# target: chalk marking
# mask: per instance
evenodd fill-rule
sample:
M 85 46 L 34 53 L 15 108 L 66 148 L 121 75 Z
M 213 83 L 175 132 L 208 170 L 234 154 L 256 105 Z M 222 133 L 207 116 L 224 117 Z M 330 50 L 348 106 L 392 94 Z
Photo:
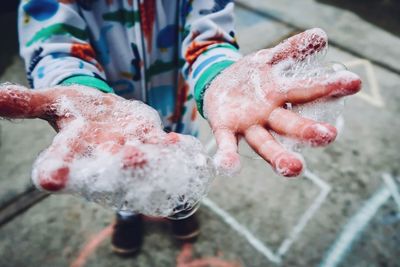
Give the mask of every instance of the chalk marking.
M 370 199 L 365 202 L 365 203 L 351 219 L 347 222 L 339 236 L 329 250 L 327 255 L 320 265 L 320 267 L 334 267 L 339 265 L 348 252 L 354 241 L 364 230 L 365 228 L 381 206 L 391 197 L 391 193 L 386 186 L 382 186 Z
M 293 227 L 288 236 L 280 245 L 276 253 L 264 243 L 258 239 L 244 226 L 239 223 L 234 217 L 214 203 L 211 199 L 207 198 L 203 199 L 203 204 L 219 216 L 229 225 L 241 235 L 244 236 L 251 245 L 268 259 L 276 263 L 280 263 L 282 260 L 282 256 L 289 250 L 293 243 L 297 240 L 307 224 L 315 214 L 325 200 L 331 190 L 331 186 L 319 177 L 307 169 L 303 175 L 322 190 L 320 193 L 312 204 L 300 218 L 297 224 Z M 206 148 L 207 154 L 216 145 L 215 140 L 213 139 L 207 143 Z
M 382 178 L 391 194 L 400 211 L 400 194 L 398 190 L 397 186 L 393 178 L 390 174 L 386 173 L 382 173 Z
M 289 250 L 291 246 L 299 237 L 301 233 L 314 215 L 318 210 L 325 200 L 331 190 L 331 186 L 316 175 L 308 170 L 306 170 L 304 174 L 306 178 L 310 180 L 316 185 L 322 189 L 318 196 L 312 204 L 301 217 L 296 225 L 292 229 L 288 236 L 281 244 L 276 253 L 281 257 Z
M 208 198 L 204 198 L 202 202 L 204 206 L 208 207 L 212 211 L 216 214 L 227 224 L 239 234 L 247 239 L 250 245 L 262 254 L 268 259 L 275 263 L 280 263 L 282 259 L 276 255 L 263 243 L 252 234 L 246 227 L 241 224 L 232 216 L 227 212 L 222 209 L 216 204 Z
M 367 75 L 367 79 L 371 89 L 371 91 L 372 95 L 367 93 L 362 90 L 358 93 L 355 95 L 366 101 L 372 105 L 383 108 L 382 107 L 384 106 L 384 101 L 380 93 L 380 88 L 373 67 L 372 63 L 368 60 L 364 59 L 357 59 L 345 63 L 345 65 L 349 68 L 360 66 L 364 67 Z
M 70 267 L 83 267 L 86 263 L 88 259 L 93 253 L 101 244 L 102 242 L 112 234 L 113 228 L 113 224 L 111 224 L 105 228 L 95 235 L 80 251 L 77 258 L 71 263 Z
M 236 262 L 231 262 L 221 259 L 217 257 L 209 257 L 193 259 L 193 245 L 188 243 L 185 243 L 176 258 L 176 267 L 206 267 L 210 266 L 217 267 L 242 267 L 242 265 Z

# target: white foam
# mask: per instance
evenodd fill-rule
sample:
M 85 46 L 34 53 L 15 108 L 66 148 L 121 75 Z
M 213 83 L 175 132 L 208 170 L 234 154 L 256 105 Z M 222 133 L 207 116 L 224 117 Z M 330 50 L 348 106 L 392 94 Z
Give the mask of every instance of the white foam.
M 61 125 L 62 129 L 55 138 L 51 147 L 40 154 L 33 167 L 32 178 L 36 186 L 43 189 L 43 179 L 50 179 L 53 172 L 65 166 L 69 168 L 69 174 L 65 186 L 56 193 L 67 193 L 81 196 L 89 200 L 114 209 L 139 213 L 156 216 L 169 216 L 196 205 L 207 193 L 215 172 L 212 161 L 204 151 L 200 141 L 191 136 L 168 134 L 162 131 L 160 118 L 155 110 L 138 101 L 128 101 L 113 95 L 100 94 L 89 88 L 77 88 L 88 93 L 73 99 L 68 95 L 64 95 L 57 100 L 56 104 L 59 116 L 67 117 L 71 120 Z M 77 147 L 84 148 L 77 157 L 69 158 L 71 141 Z M 105 137 L 105 142 L 100 141 L 103 135 L 114 135 L 124 139 L 124 143 L 119 143 L 119 139 Z M 100 140 L 98 145 L 95 144 L 96 140 Z M 126 162 L 127 156 L 131 161 Z
M 214 128 L 221 127 L 226 127 L 237 135 L 243 135 L 247 128 L 255 124 L 268 125 L 268 120 L 272 122 L 270 115 L 280 105 L 284 106 L 303 117 L 316 121 L 337 125 L 336 121 L 342 112 L 344 105 L 344 99 L 336 97 L 347 94 L 348 90 L 341 92 L 349 87 L 352 81 L 356 80 L 357 76 L 348 71 L 341 63 L 324 62 L 324 58 L 327 52 L 327 35 L 320 29 L 311 29 L 301 36 L 290 38 L 274 48 L 261 50 L 245 57 L 225 70 L 212 81 L 204 96 L 204 112 Z M 288 150 L 299 151 L 306 145 L 327 145 L 334 137 L 334 130 L 327 126 L 317 125 L 313 127 L 318 133 L 318 140 L 298 140 L 291 137 L 296 136 L 302 139 L 302 134 L 288 133 L 284 136 L 272 133 Z M 236 169 L 239 164 L 233 164 L 222 154 L 216 154 L 214 162 L 218 167 L 231 166 Z M 303 104 L 296 104 L 312 99 L 311 95 L 325 95 L 325 98 Z M 304 90 L 313 90 L 316 94 L 307 95 Z M 294 130 L 297 125 L 286 125 L 288 129 Z M 272 131 L 276 125 L 271 125 L 267 129 Z M 298 124 L 298 120 L 294 120 L 288 123 Z M 292 100 L 298 102 L 288 103 L 281 102 Z M 232 174 L 223 168 L 225 174 Z M 295 95 L 292 90 L 300 90 Z M 279 117 L 273 121 L 279 121 Z M 303 99 L 300 98 L 303 92 Z
M 288 85 L 297 80 L 302 80 L 304 88 L 310 87 L 317 82 L 323 81 L 329 83 L 332 81 L 337 81 L 339 78 L 345 82 L 348 79 L 354 79 L 354 74 L 347 71 L 342 71 L 346 68 L 339 63 L 333 62 L 322 62 L 321 54 L 317 56 L 313 56 L 305 61 L 293 63 L 293 60 L 289 60 L 278 64 L 278 68 L 275 71 L 274 75 L 280 75 L 279 82 L 283 91 L 293 89 Z M 337 125 L 337 120 L 342 113 L 345 102 L 344 98 L 325 98 L 299 105 L 294 105 L 291 103 L 287 103 L 286 108 L 291 110 L 301 116 L 315 121 L 328 123 L 332 125 Z M 307 143 L 286 136 L 282 136 L 275 133 L 274 137 L 286 148 L 293 151 L 301 151 Z

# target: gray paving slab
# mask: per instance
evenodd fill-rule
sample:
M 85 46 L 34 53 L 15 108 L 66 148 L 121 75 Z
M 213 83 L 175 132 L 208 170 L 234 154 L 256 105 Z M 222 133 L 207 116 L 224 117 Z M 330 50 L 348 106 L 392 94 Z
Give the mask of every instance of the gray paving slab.
M 246 55 L 252 52 L 269 47 L 278 40 L 280 40 L 294 30 L 294 29 L 284 24 L 270 18 L 256 14 L 237 5 L 235 12 L 237 36 L 238 43 L 242 54 Z
M 236 7 L 234 10 L 235 15 L 234 19 L 235 23 L 235 27 L 236 31 L 240 31 L 261 23 L 264 23 L 266 20 L 264 16 L 255 14 L 252 12 L 246 9 L 240 7 Z
M 97 208 L 90 204 L 71 197 L 55 196 L 51 196 L 40 204 L 35 206 L 26 213 L 11 222 L 0 229 L 0 250 L 2 255 L 0 258 L 0 266 L 41 266 L 68 266 L 68 259 L 72 258 L 76 252 L 85 241 L 89 237 L 109 224 L 113 214 L 106 210 Z
M 398 266 L 398 262 L 392 260 L 398 258 L 398 246 L 400 242 L 400 231 L 398 231 L 400 223 L 399 212 L 399 208 L 393 200 L 390 200 L 379 210 L 376 217 L 371 222 L 365 231 L 365 234 L 361 236 L 359 241 L 355 245 L 351 253 L 346 254 L 344 261 L 350 266 L 360 265 L 361 266 Z M 364 255 L 364 257 L 359 257 L 359 255 Z
M 346 10 L 325 4 L 320 3 L 314 0 L 299 0 L 295 1 L 287 0 L 257 0 L 253 1 L 237 0 L 239 4 L 253 8 L 254 10 L 263 12 L 266 14 L 279 19 L 303 29 L 318 27 L 322 28 L 327 32 L 329 37 L 338 44 L 362 55 L 363 57 L 372 59 L 385 64 L 400 72 L 399 62 L 400 56 L 400 51 L 398 48 L 400 45 L 400 39 L 394 35 L 364 20 L 355 14 Z
M 281 40 L 284 36 L 288 36 L 293 30 L 293 29 L 280 23 L 270 20 L 264 20 L 263 22 L 238 30 L 237 37 L 240 48 L 243 55 L 246 55 L 252 52 L 257 51 L 261 49 L 268 48 L 278 40 Z M 255 42 L 255 35 L 257 40 Z
M 103 232 L 109 225 L 113 218 L 113 213 L 95 205 L 87 203 L 82 200 L 69 196 L 52 196 L 47 199 L 10 223 L 0 229 L 0 266 L 5 267 L 28 266 L 107 266 L 136 266 L 140 267 L 157 266 L 176 266 L 176 257 L 180 254 L 182 249 L 172 238 L 170 234 L 169 225 L 164 222 L 151 221 L 146 223 L 144 232 L 145 240 L 141 253 L 136 258 L 122 259 L 112 253 L 110 249 L 110 240 L 109 232 Z M 255 254 L 251 246 L 246 242 L 238 237 L 236 233 L 230 229 L 213 214 L 203 207 L 199 212 L 201 220 L 203 233 L 193 248 L 193 259 L 203 259 L 213 257 L 228 263 L 238 263 L 242 266 L 245 261 L 260 267 L 264 259 L 259 255 Z M 89 244 L 95 244 L 95 250 L 88 254 L 83 253 Z M 84 264 L 77 259 L 82 259 L 82 253 L 86 255 Z M 231 264 L 226 266 L 235 266 Z

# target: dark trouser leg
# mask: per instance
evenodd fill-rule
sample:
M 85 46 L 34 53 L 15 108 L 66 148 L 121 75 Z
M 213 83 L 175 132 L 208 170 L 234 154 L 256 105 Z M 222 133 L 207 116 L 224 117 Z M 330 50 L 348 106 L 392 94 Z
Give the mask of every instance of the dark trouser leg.
M 197 217 L 196 212 L 199 206 L 198 204 L 192 208 L 187 210 L 182 211 L 172 216 L 167 218 L 171 224 L 172 233 L 175 238 L 180 241 L 187 242 L 195 242 L 200 232 L 200 225 Z
M 116 221 L 112 237 L 112 250 L 116 253 L 122 256 L 127 256 L 135 254 L 140 248 L 142 244 L 143 238 L 143 217 L 141 214 L 137 214 L 126 212 L 118 212 L 116 215 Z

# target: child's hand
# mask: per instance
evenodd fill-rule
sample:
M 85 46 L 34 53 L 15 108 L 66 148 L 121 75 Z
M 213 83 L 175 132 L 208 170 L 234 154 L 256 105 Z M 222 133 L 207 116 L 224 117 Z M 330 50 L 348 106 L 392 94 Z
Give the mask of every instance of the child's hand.
M 214 174 L 214 168 L 200 142 L 195 137 L 171 133 L 165 133 L 162 128 L 161 121 L 157 112 L 140 101 L 130 101 L 112 94 L 105 94 L 96 89 L 80 86 L 60 87 L 47 90 L 32 90 L 14 85 L 0 85 L 0 117 L 15 118 L 41 118 L 48 121 L 59 131 L 50 147 L 39 155 L 33 167 L 32 179 L 37 187 L 52 192 L 69 193 L 82 196 L 86 199 L 116 209 L 126 210 L 154 216 L 167 216 L 192 207 L 207 193 Z
M 58 191 L 64 189 L 71 171 L 69 165 L 77 158 L 88 156 L 96 150 L 100 150 L 110 154 L 123 153 L 122 168 L 136 170 L 145 167 L 149 161 L 141 150 L 140 144 L 150 144 L 159 145 L 160 149 L 164 146 L 174 144 L 184 140 L 188 141 L 188 137 L 174 133 L 167 134 L 163 130 L 158 113 L 150 107 L 138 101 L 129 101 L 113 94 L 105 94 L 95 89 L 79 86 L 62 87 L 45 90 L 32 90 L 16 85 L 1 85 L 0 90 L 0 117 L 13 118 L 40 118 L 46 120 L 59 132 L 55 138 L 52 145 L 42 154 L 37 161 L 33 179 L 38 186 L 48 191 Z
M 296 114 L 284 108 L 285 103 L 299 104 L 329 97 L 339 97 L 353 94 L 359 91 L 361 87 L 361 82 L 358 76 L 346 70 L 342 70 L 327 77 L 308 80 L 283 77 L 282 72 L 288 69 L 296 62 L 303 61 L 326 47 L 327 43 L 327 36 L 321 29 L 313 29 L 299 34 L 271 49 L 266 49 L 245 57 L 228 68 L 215 78 L 206 91 L 204 99 L 204 108 L 205 114 L 212 128 L 218 144 L 218 149 L 215 160 L 220 169 L 226 173 L 233 173 L 240 168 L 239 156 L 237 150 L 238 136 L 244 136 L 249 145 L 262 157 L 280 174 L 289 177 L 299 175 L 303 168 L 303 163 L 297 155 L 284 149 L 271 135 L 270 130 L 308 142 L 314 146 L 325 146 L 335 139 L 337 132 L 333 126 L 303 118 Z

